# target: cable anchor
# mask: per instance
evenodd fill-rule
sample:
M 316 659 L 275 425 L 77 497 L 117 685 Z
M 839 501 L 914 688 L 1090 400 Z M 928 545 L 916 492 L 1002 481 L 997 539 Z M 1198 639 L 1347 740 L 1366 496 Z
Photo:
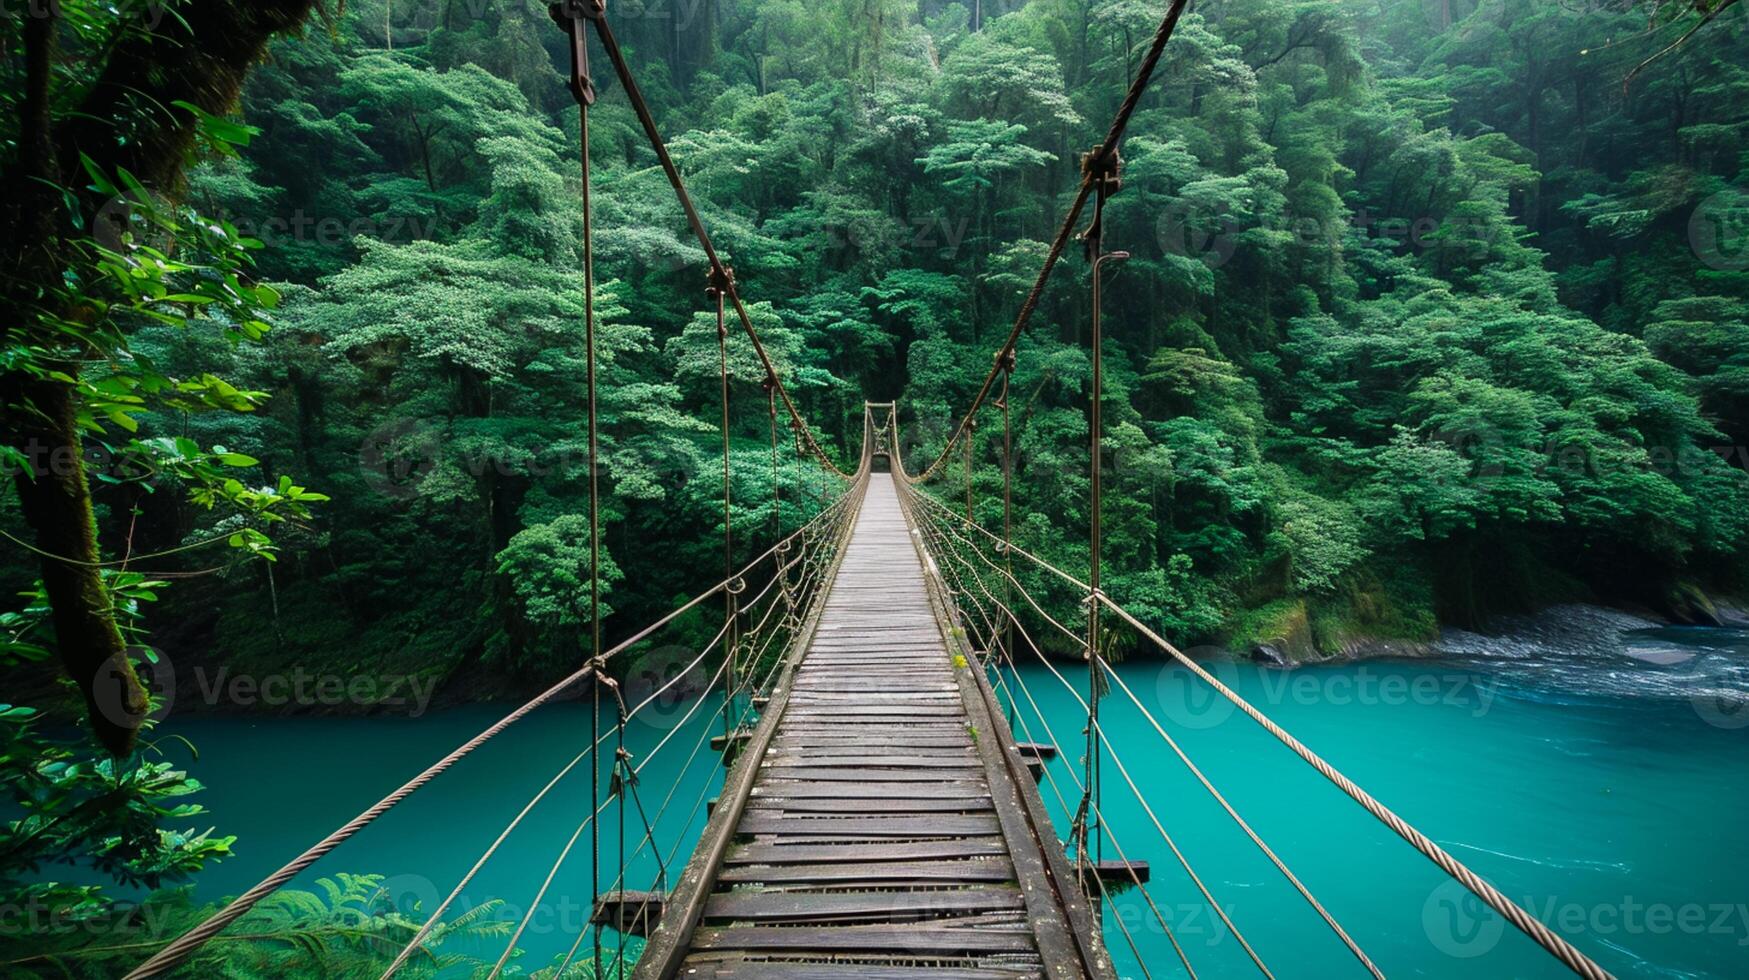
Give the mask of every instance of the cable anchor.
M 995 357 L 996 368 L 1003 373 L 1003 389 L 994 404 L 999 409 L 1006 409 L 1008 405 L 1008 385 L 1016 367 L 1016 354 L 1011 348 L 999 352 Z
M 733 268 L 727 265 L 717 264 L 707 270 L 707 283 L 706 296 L 714 300 L 720 296 L 725 296 L 732 292 L 736 282 Z
M 1106 198 L 1122 189 L 1123 158 L 1115 146 L 1107 152 L 1105 146 L 1101 144 L 1083 154 L 1080 161 L 1082 173 L 1096 192 L 1094 212 L 1089 224 L 1080 236 L 1090 262 L 1100 255 L 1103 233 L 1103 212 Z
M 549 5 L 549 16 L 567 35 L 570 42 L 571 65 L 569 87 L 578 104 L 586 107 L 594 105 L 597 100 L 597 93 L 590 75 L 587 48 L 587 21 L 601 21 L 605 16 L 605 0 L 560 0 Z
M 621 747 L 616 749 L 616 759 L 613 773 L 610 777 L 609 797 L 620 797 L 627 788 L 636 788 L 638 781 L 637 771 L 630 765 L 633 755 L 627 749 Z

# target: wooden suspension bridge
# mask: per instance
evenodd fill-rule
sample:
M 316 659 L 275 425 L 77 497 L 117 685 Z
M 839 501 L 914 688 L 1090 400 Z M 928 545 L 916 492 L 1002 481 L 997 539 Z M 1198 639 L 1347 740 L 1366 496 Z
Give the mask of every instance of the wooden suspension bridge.
M 1148 857 L 1170 860 L 1262 977 L 1276 976 L 1153 806 L 1099 722 L 1102 697 L 1122 698 L 1161 738 L 1151 761 L 1184 766 L 1353 958 L 1357 976 L 1386 974 L 1202 770 L 1105 657 L 1110 634 L 1121 634 L 1204 683 L 1367 813 L 1580 977 L 1603 980 L 1611 975 L 1316 754 L 1106 594 L 1100 586 L 1101 422 L 1100 264 L 1127 256 L 1104 250 L 1101 219 L 1107 198 L 1121 189 L 1119 143 L 1187 2 L 1171 0 L 1104 140 L 1085 155 L 1079 188 L 982 386 L 930 464 L 910 475 L 901 452 L 898 405 L 866 405 L 860 458 L 848 470 L 816 439 L 762 343 L 731 271 L 716 251 L 614 35 L 604 0 L 561 0 L 551 12 L 568 37 L 580 116 L 591 543 L 588 661 L 320 840 L 127 974 L 130 980 L 198 970 L 200 949 L 308 868 L 520 719 L 561 697 L 587 693 L 597 708 L 582 750 L 534 794 L 423 921 L 380 976 L 388 980 L 419 956 L 483 867 L 558 784 L 586 772 L 592 799 L 486 977 L 500 977 L 552 886 L 587 855 L 591 918 L 549 977 L 967 980 L 1106 978 L 1128 973 L 1197 976 L 1196 967 L 1150 894 Z M 588 63 L 591 36 L 605 53 L 706 258 L 718 327 L 722 398 L 724 578 L 658 620 L 605 647 L 601 630 L 593 243 L 589 189 L 589 111 L 598 96 Z M 1086 581 L 1017 546 L 1008 515 L 1013 463 L 1008 394 L 1018 343 L 1090 201 L 1090 222 L 1079 232 L 1093 273 L 1089 464 L 1091 565 Z M 826 484 L 800 528 L 771 527 L 772 546 L 738 567 L 731 496 L 728 331 L 731 312 L 763 367 L 773 456 L 768 514 L 784 514 L 778 466 L 780 405 L 799 460 L 817 465 Z M 638 777 L 711 701 L 721 706 L 722 734 L 700 730 L 688 763 L 709 745 L 728 768 L 694 851 L 670 886 L 668 869 L 689 837 L 678 835 L 665 859 L 657 831 L 681 787 L 647 807 Z M 719 600 L 724 622 L 693 660 L 646 698 L 628 703 L 613 670 Z M 1071 749 L 1058 742 L 1016 662 L 1035 657 L 1081 706 L 1086 721 L 1066 787 L 1041 763 Z M 1150 962 L 1120 917 L 1112 918 L 1132 959 L 1117 970 L 1101 926 L 1114 887 L 1134 886 L 1178 961 Z M 1003 500 L 1000 532 L 980 525 L 972 502 L 973 430 L 988 411 L 1000 411 Z M 1108 762 L 1159 840 L 1126 852 L 1101 803 Z M 624 727 L 662 697 L 690 691 L 687 711 L 641 760 L 624 749 Z M 955 458 L 964 449 L 966 510 L 961 514 L 923 488 Z M 600 826 L 610 817 L 643 829 L 629 856 L 622 832 L 616 872 L 600 851 Z M 1044 652 L 1047 646 L 1079 656 L 1088 669 L 1084 687 L 1069 681 Z M 658 863 L 654 882 L 630 882 L 627 869 L 648 850 Z M 1035 783 L 1041 777 L 1070 824 L 1055 828 Z M 1021 704 L 1030 705 L 1041 734 L 1035 739 Z M 626 937 L 643 937 L 643 951 L 630 956 Z M 698 786 L 694 815 L 715 784 Z
M 1027 766 L 969 649 L 957 638 L 939 578 L 930 575 L 890 473 L 874 474 L 816 618 L 797 646 L 790 679 L 777 688 L 730 776 L 723 796 L 638 965 L 637 976 L 813 978 L 826 975 L 961 980 L 1114 976 L 1095 919 L 1052 830 Z

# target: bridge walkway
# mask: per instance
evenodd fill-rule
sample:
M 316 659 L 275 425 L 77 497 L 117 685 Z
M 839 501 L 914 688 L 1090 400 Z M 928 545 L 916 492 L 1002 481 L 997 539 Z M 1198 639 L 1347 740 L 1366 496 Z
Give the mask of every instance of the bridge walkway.
M 888 980 L 1009 980 L 1110 975 L 1086 901 L 1074 886 L 1026 768 L 982 678 L 957 654 L 890 474 L 875 473 L 811 635 L 724 789 L 723 799 L 642 960 L 638 976 L 699 978 L 757 977 L 775 980 L 852 976 Z

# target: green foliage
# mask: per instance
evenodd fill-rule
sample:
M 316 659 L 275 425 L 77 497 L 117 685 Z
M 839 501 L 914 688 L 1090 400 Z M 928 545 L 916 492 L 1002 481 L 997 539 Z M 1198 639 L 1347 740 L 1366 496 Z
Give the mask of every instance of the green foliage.
M 1741 590 L 1749 529 L 1749 272 L 1719 235 L 1739 234 L 1749 97 L 1744 17 L 1722 17 L 1622 88 L 1627 71 L 1666 42 L 1644 32 L 1644 11 L 1571 11 L 1540 1 L 1369 6 L 1346 0 L 1236 0 L 1188 12 L 1126 135 L 1124 186 L 1104 212 L 1105 243 L 1132 253 L 1105 289 L 1104 582 L 1114 596 L 1175 642 L 1286 640 L 1328 653 L 1367 636 L 1415 638 L 1511 604 L 1583 593 L 1655 605 L 1689 580 Z M 71 390 L 106 553 L 154 556 L 150 573 L 89 566 L 126 642 L 140 642 L 168 571 L 196 577 L 161 597 L 177 661 L 231 660 L 467 678 L 483 697 L 574 669 L 586 634 L 590 573 L 600 572 L 609 635 L 624 635 L 721 574 L 722 494 L 732 494 L 734 555 L 746 558 L 815 513 L 837 486 L 796 455 L 762 388 L 767 372 L 729 312 L 729 474 L 720 469 L 719 338 L 700 251 L 622 93 L 606 81 L 591 117 L 603 540 L 592 570 L 576 112 L 557 75 L 564 52 L 543 17 L 500 3 L 409 27 L 384 0 L 330 6 L 331 29 L 277 41 L 231 114 L 185 101 L 120 114 L 117 146 L 169 118 L 194 136 L 185 186 L 146 187 L 134 173 L 85 159 L 66 188 L 65 254 L 4 329 L 5 417 L 34 417 L 14 391 L 41 381 Z M 1103 136 L 1161 11 L 1137 0 L 985 6 L 726 0 L 689 22 L 627 17 L 618 27 L 706 225 L 737 272 L 768 355 L 833 455 L 855 459 L 863 398 L 900 401 L 913 464 L 938 453 L 1040 265 L 1081 155 Z M 106 761 L 49 737 L 28 708 L 0 708 L 0 776 L 13 803 L 0 887 L 49 903 L 68 921 L 127 919 L 94 887 L 41 883 L 37 871 L 79 863 L 145 888 L 183 881 L 230 844 L 191 825 L 193 781 L 161 760 Z M 1085 569 L 1089 479 L 1086 266 L 1072 254 L 1043 298 L 1010 379 L 1016 539 L 1057 564 Z M 418 917 L 384 905 L 376 879 L 345 876 L 265 905 L 198 965 L 213 974 L 367 971 Z M 143 34 L 137 4 L 62 3 L 64 46 L 93 56 Z M 56 650 L 41 586 L 0 617 L 0 654 L 35 663 Z M 1001 521 L 1000 426 L 980 418 L 970 490 L 985 526 Z M 111 975 L 135 953 L 84 942 L 22 965 L 44 975 Z M 93 80 L 68 61 L 56 70 L 54 112 L 76 105 Z M 9 168 L 22 146 L 18 84 L 1 93 Z M 445 927 L 455 937 L 502 935 L 498 919 L 481 909 Z M 147 902 L 185 925 L 204 908 L 176 890 Z M 1021 571 L 1043 603 L 1066 609 L 1080 597 Z M 967 488 L 957 465 L 936 489 L 957 506 Z M 3 570 L 22 589 L 40 570 L 22 555 Z M 265 562 L 211 564 L 208 541 Z M 15 439 L 0 447 L 7 468 L 34 462 Z M 473 965 L 440 949 L 417 970 Z M 1656 23 L 1699 16 L 1680 3 L 1657 8 Z
M 28 880 L 52 866 L 82 866 L 125 885 L 156 887 L 163 883 L 184 881 L 210 861 L 227 856 L 236 837 L 215 837 L 211 829 L 165 829 L 160 824 L 179 823 L 205 814 L 203 807 L 181 799 L 200 790 L 201 784 L 167 762 L 89 757 L 87 747 L 58 741 L 41 733 L 37 712 L 29 707 L 0 706 L 0 786 L 17 817 L 8 821 L 0 845 L 0 891 L 62 906 L 59 913 L 76 917 L 97 914 L 101 909 L 97 888 Z
M 175 976 L 274 976 L 362 977 L 379 975 L 418 932 L 424 918 L 418 907 L 400 909 L 383 876 L 342 873 L 315 880 L 316 891 L 287 888 L 268 896 L 224 933 L 201 948 Z M 138 965 L 141 955 L 188 930 L 218 910 L 218 906 L 195 901 L 187 887 L 154 892 L 135 908 L 111 911 L 105 919 L 74 924 L 63 921 L 45 935 L 32 936 L 33 946 L 8 962 L 11 974 L 23 978 L 109 978 Z M 513 923 L 501 915 L 502 900 L 492 899 L 438 923 L 400 973 L 413 977 L 467 976 L 489 972 L 492 964 L 474 951 L 499 948 L 510 936 Z M 567 977 L 592 977 L 592 966 L 566 972 Z
M 1625 70 L 1653 51 L 1628 12 L 1579 17 L 1531 0 L 1372 10 L 1344 0 L 1243 1 L 1187 14 L 1124 142 L 1125 184 L 1104 213 L 1106 243 L 1132 253 L 1106 288 L 1105 570 L 1113 592 L 1185 644 L 1225 634 L 1247 610 L 1307 600 L 1309 614 L 1430 630 L 1432 607 L 1469 609 L 1488 570 L 1448 558 L 1523 545 L 1578 590 L 1651 603 L 1677 578 L 1737 588 L 1749 523 L 1740 446 L 1749 440 L 1749 273 L 1691 243 L 1694 219 L 1743 180 L 1743 19 L 1722 17 L 1622 92 Z M 209 638 L 240 656 L 454 674 L 489 656 L 507 685 L 532 683 L 573 662 L 588 574 L 582 287 L 575 109 L 560 84 L 558 35 L 502 4 L 412 29 L 377 0 L 338 13 L 331 31 L 278 42 L 231 117 L 189 110 L 204 152 L 181 205 L 146 195 L 114 239 L 93 236 L 66 288 L 101 315 L 61 318 L 109 352 L 78 377 L 86 428 L 118 462 L 96 475 L 102 539 L 150 553 L 216 536 L 279 564 L 204 581 L 197 597 L 165 596 L 195 660 Z M 1105 134 L 1160 12 L 1134 0 L 1028 3 L 975 23 L 972 8 L 731 0 L 687 25 L 628 18 L 622 34 L 704 221 L 738 274 L 768 354 L 835 455 L 854 459 L 863 398 L 900 400 L 914 463 L 938 451 L 1038 268 L 1082 153 Z M 781 508 L 772 505 L 765 370 L 729 313 L 731 476 L 721 475 L 718 338 L 699 249 L 623 95 L 607 82 L 591 117 L 603 540 L 613 634 L 650 619 L 718 573 L 722 491 L 732 492 L 737 555 L 811 514 L 829 485 L 798 460 L 779 418 Z M 1088 475 L 1086 266 L 1071 254 L 1021 340 L 1013 386 L 1015 521 L 1022 543 L 1069 567 L 1085 567 Z M 999 429 L 987 415 L 976 432 L 975 508 L 988 527 L 999 518 Z M 1444 568 L 1425 588 L 1382 589 L 1397 569 Z M 93 186 L 140 197 L 126 174 L 89 174 Z M 25 344 L 7 356 L 49 372 L 41 352 Z M 957 470 L 938 489 L 957 501 L 966 489 Z

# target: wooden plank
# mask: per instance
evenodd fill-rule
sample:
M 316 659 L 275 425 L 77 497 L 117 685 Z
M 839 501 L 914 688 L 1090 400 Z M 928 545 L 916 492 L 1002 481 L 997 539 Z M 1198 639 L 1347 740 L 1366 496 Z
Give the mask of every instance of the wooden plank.
M 772 810 L 795 814 L 856 814 L 941 812 L 964 813 L 992 810 L 991 800 L 988 796 L 928 799 L 908 798 L 853 799 L 808 798 L 753 796 L 748 803 L 749 810 Z
M 968 883 L 977 882 L 1012 882 L 1016 880 L 1014 866 L 1005 859 L 973 859 L 768 865 L 733 865 L 722 869 L 720 880 L 725 883 L 780 883 L 841 884 L 847 882 L 873 883 L 903 881 Z
M 846 705 L 902 705 L 959 707 L 957 692 L 949 691 L 930 693 L 883 691 L 843 692 L 817 692 L 801 686 L 791 690 L 792 703 L 799 708 L 820 704 L 831 706 Z M 880 683 L 878 679 L 870 678 L 867 683 L 872 684 Z
M 942 733 L 921 734 L 914 731 L 893 732 L 860 728 L 822 730 L 804 734 L 782 729 L 773 743 L 773 748 L 781 748 L 785 746 L 826 749 L 850 746 L 879 747 L 909 747 L 920 751 L 935 750 L 969 751 L 973 746 L 970 734 L 962 727 Z
M 798 720 L 803 722 L 839 726 L 862 726 L 885 727 L 919 721 L 952 720 L 964 731 L 965 722 L 963 716 L 942 714 L 919 715 L 906 713 L 894 713 L 890 709 L 879 714 L 839 714 L 828 711 L 801 716 Z
M 724 860 L 729 864 L 838 863 L 873 863 L 892 861 L 1003 857 L 1007 854 L 1006 844 L 998 837 L 966 837 L 949 840 L 906 842 L 836 842 L 827 844 L 771 843 L 757 841 L 733 847 Z
M 742 819 L 738 829 L 742 834 L 800 834 L 862 838 L 885 837 L 919 837 L 970 836 L 999 833 L 1001 829 L 994 815 L 849 817 L 839 818 L 774 816 L 767 811 L 749 811 Z
M 854 965 L 834 964 L 786 963 L 765 960 L 749 961 L 741 957 L 714 961 L 706 956 L 696 956 L 686 961 L 685 975 L 691 980 L 988 980 L 1038 980 L 1042 975 L 1039 970 L 985 968 L 900 966 L 860 963 Z
M 910 920 L 965 913 L 1016 910 L 1024 907 L 1023 899 L 1015 888 L 981 887 L 927 892 L 851 892 L 820 894 L 739 891 L 715 894 L 707 903 L 704 917 L 708 920 L 810 922 L 877 917 L 889 920 Z
M 958 753 L 948 756 L 936 756 L 901 752 L 876 754 L 848 755 L 838 753 L 768 754 L 764 764 L 768 768 L 804 768 L 824 766 L 838 767 L 849 766 L 866 767 L 884 772 L 890 769 L 964 769 L 976 763 L 976 757 L 969 753 Z
M 1033 951 L 1032 937 L 1024 932 L 946 928 L 934 926 L 912 926 L 893 928 L 755 927 L 701 928 L 694 933 L 693 948 L 700 950 L 719 949 L 847 952 L 852 951 L 874 951 L 890 955 L 904 953 L 916 956 L 935 956 L 983 953 L 1021 953 Z
M 975 764 L 977 760 L 969 740 L 962 745 L 941 745 L 909 746 L 890 742 L 884 743 L 864 738 L 860 739 L 824 739 L 803 741 L 785 740 L 772 746 L 769 751 L 775 757 L 786 757 L 802 754 L 814 759 L 832 759 L 861 756 L 900 756 L 919 759 L 958 759 L 964 764 Z M 833 762 L 829 765 L 838 766 L 840 762 Z
M 872 780 L 900 782 L 964 781 L 980 778 L 983 774 L 982 769 L 883 769 L 811 767 L 807 768 L 787 768 L 780 770 L 784 778 L 817 781 L 868 781 Z M 769 773 L 774 770 L 762 770 Z
M 877 799 L 903 795 L 910 798 L 926 798 L 943 799 L 988 796 L 988 786 L 981 781 L 945 782 L 818 782 L 763 779 L 752 790 L 751 797 L 866 799 Z

